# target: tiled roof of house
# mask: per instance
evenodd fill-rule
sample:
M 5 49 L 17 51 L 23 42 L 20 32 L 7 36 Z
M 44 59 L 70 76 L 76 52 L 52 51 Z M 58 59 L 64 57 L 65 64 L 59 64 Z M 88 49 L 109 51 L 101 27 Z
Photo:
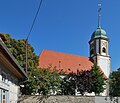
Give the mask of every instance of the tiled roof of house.
M 55 66 L 58 71 L 63 71 L 67 74 L 71 72 L 72 72 L 76 73 L 78 69 L 80 71 L 84 70 L 82 71 L 86 70 L 90 70 L 93 65 L 93 64 L 88 57 L 73 55 L 74 54 L 69 54 L 58 52 L 53 51 L 49 50 L 43 50 L 39 57 L 39 66 L 37 67 L 46 68 L 51 67 L 52 70 Z

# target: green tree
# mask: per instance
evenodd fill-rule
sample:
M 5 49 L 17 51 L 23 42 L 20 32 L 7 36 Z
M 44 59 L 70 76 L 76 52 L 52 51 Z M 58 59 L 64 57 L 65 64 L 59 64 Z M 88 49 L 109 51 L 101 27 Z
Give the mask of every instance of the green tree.
M 61 83 L 61 94 L 64 95 L 75 95 L 76 84 L 74 78 L 75 78 L 75 74 L 73 73 L 69 73 L 71 74 L 65 74 L 63 75 L 63 79 Z
M 51 84 L 50 89 L 51 89 L 53 93 L 59 94 L 60 92 L 60 90 L 62 79 L 60 74 L 56 69 L 55 67 L 54 70 L 51 72 L 50 83 Z M 49 70 L 50 70 L 50 69 L 49 68 Z
M 26 51 L 26 40 L 24 39 L 20 39 L 18 40 L 11 38 L 9 34 L 4 34 L 4 35 L 6 39 L 5 43 L 8 48 L 12 54 L 14 56 L 21 66 L 21 67 L 25 69 L 25 65 L 26 61 L 25 63 L 26 58 L 25 60 L 26 53 L 25 55 Z M 36 68 L 38 64 L 38 56 L 35 54 L 34 49 L 29 43 L 28 45 L 28 70 L 29 72 L 30 68 Z
M 44 95 L 47 95 L 59 93 L 60 87 L 61 83 L 60 85 L 62 79 L 61 79 L 60 75 L 56 69 L 51 72 L 50 69 L 51 68 L 40 68 L 36 69 L 33 69 L 30 75 L 31 79 L 29 80 L 32 80 L 27 82 L 29 82 L 26 88 L 28 89 L 26 90 L 31 90 L 27 92 L 29 93 L 30 92 L 34 94 L 37 93 Z
M 105 90 L 104 85 L 105 87 L 105 77 L 103 73 L 104 72 L 101 72 L 100 68 L 95 64 L 94 64 L 91 70 L 92 80 L 92 91 L 97 95 L 98 95 Z
M 63 82 L 61 86 L 62 86 L 62 90 L 61 88 L 63 94 L 66 95 L 75 95 L 75 92 L 80 93 L 78 94 L 84 95 L 85 93 L 86 92 L 91 93 L 92 91 L 92 77 L 91 72 L 87 70 L 88 71 L 79 71 L 78 69 L 77 73 L 73 73 L 73 72 L 67 75 L 63 78 Z
M 110 76 L 110 83 L 109 81 L 110 87 L 110 96 L 116 97 L 114 96 L 120 96 L 120 68 L 118 68 L 117 71 L 113 71 Z
M 92 78 L 91 71 L 87 70 L 88 71 L 83 71 L 79 72 L 78 70 L 76 77 L 77 77 L 76 80 L 77 92 L 81 94 L 82 95 L 84 95 L 87 91 L 87 93 L 91 93 L 92 92 L 92 88 L 93 84 L 92 83 L 93 79 Z
M 51 90 L 54 93 L 59 91 L 60 84 L 61 80 L 60 76 L 57 70 L 55 68 L 51 73 L 50 68 L 43 69 L 41 68 L 38 69 L 37 67 L 38 65 L 38 56 L 35 54 L 34 49 L 29 43 L 28 46 L 28 69 L 27 67 L 28 71 L 27 73 L 29 80 L 30 81 L 27 81 L 24 85 L 26 86 L 23 88 L 21 88 L 22 93 L 25 94 L 29 94 L 34 93 L 32 94 L 39 93 L 44 95 L 51 94 Z M 26 48 L 26 40 L 22 39 L 17 40 L 12 38 L 11 38 L 9 34 L 4 34 L 4 39 L 5 37 L 6 41 L 4 41 L 6 45 L 10 51 L 19 63 L 24 69 L 25 71 L 25 66 L 26 60 L 25 58 L 26 54 L 25 56 L 26 51 L 25 46 Z
M 80 93 L 78 94 L 84 95 L 86 93 L 90 93 L 94 92 L 97 96 L 98 95 L 102 92 L 103 92 L 105 88 L 104 89 L 105 82 L 105 78 L 99 67 L 95 64 L 94 65 L 90 71 L 89 70 L 85 71 L 79 71 L 78 69 L 77 73 L 73 73 L 73 72 L 67 75 L 63 78 L 63 81 L 61 87 L 62 85 L 61 92 L 62 90 L 62 94 L 67 95 L 75 95 L 75 92 Z
M 25 72 L 26 60 L 26 41 L 25 39 L 21 39 L 17 40 L 13 38 L 11 38 L 9 34 L 4 34 L 4 38 L 7 40 L 4 41 L 7 47 L 12 54 L 16 59 L 20 65 L 24 70 Z M 29 80 L 30 81 L 27 81 L 24 85 L 26 86 L 23 88 L 21 88 L 22 93 L 25 94 L 30 94 L 32 93 L 35 86 L 33 83 L 34 79 L 32 76 L 34 76 L 31 74 L 35 73 L 38 63 L 38 56 L 35 54 L 34 49 L 29 43 L 28 45 L 28 61 L 27 65 L 28 63 L 27 73 Z M 28 87 L 30 88 L 27 88 Z

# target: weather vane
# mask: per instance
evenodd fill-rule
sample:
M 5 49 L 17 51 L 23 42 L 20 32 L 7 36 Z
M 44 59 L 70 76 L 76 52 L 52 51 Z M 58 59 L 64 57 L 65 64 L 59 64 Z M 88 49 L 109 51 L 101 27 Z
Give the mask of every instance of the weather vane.
M 101 2 L 102 1 L 98 0 L 98 28 L 100 28 L 100 23 L 101 11 Z

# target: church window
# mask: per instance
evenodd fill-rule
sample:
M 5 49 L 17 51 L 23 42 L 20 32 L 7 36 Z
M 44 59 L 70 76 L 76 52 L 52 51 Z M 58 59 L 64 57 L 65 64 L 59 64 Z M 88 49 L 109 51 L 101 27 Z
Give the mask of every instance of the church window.
M 105 53 L 106 53 L 106 51 L 105 47 L 103 47 L 102 52 Z

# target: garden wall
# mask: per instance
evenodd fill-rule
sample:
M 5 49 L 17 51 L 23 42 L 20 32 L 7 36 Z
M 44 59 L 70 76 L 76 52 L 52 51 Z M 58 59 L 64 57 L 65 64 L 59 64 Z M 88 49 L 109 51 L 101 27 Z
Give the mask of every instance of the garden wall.
M 80 96 L 50 96 L 47 98 L 40 96 L 31 96 L 27 95 L 25 96 L 21 96 L 18 102 L 19 103 L 120 103 L 120 97 L 117 98 L 117 97 L 110 99 L 112 98 L 106 97 L 102 97 L 98 96 L 94 97 L 86 97 L 82 96 L 84 97 Z

